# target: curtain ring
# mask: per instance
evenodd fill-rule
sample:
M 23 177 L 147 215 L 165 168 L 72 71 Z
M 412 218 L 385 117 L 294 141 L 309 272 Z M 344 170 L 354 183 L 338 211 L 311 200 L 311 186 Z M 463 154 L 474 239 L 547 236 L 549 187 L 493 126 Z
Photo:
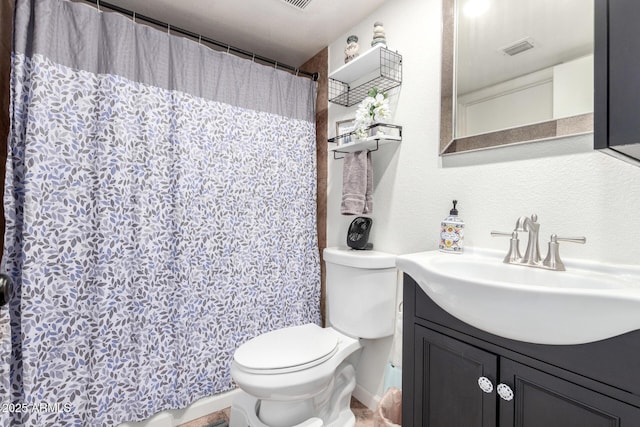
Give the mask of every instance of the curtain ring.
M 167 35 L 171 35 L 170 32 L 170 24 L 167 24 Z
M 255 53 L 253 53 L 252 58 L 252 62 L 255 62 Z
M 278 63 L 279 62 L 275 61 L 274 69 L 278 70 L 277 69 Z
M 100 4 L 100 0 L 96 0 L 96 3 L 98 11 L 101 12 Z
M 132 18 L 134 23 L 136 23 L 136 13 L 137 12 L 133 11 L 133 14 Z
M 299 73 L 299 69 L 297 67 L 296 70 L 295 76 L 297 77 Z
M 230 54 L 230 45 L 228 45 L 227 48 L 227 54 Z
M 200 33 L 198 40 L 198 44 L 201 45 L 202 40 L 202 36 Z

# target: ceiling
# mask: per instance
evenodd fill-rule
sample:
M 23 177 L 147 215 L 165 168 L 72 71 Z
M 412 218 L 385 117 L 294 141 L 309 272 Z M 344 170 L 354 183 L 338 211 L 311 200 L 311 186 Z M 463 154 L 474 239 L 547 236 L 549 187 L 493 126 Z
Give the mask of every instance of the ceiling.
M 135 12 L 190 31 L 291 66 L 298 67 L 360 22 L 381 5 L 386 0 L 311 0 L 303 10 L 281 0 L 104 0 L 107 2 Z
M 461 94 L 549 67 L 593 52 L 594 22 L 594 0 L 488 0 L 488 10 L 483 14 L 474 18 L 465 16 L 460 6 L 458 21 L 457 93 Z M 533 39 L 534 48 L 514 56 L 505 55 L 501 49 L 525 38 Z M 461 6 L 470 0 L 458 1 Z

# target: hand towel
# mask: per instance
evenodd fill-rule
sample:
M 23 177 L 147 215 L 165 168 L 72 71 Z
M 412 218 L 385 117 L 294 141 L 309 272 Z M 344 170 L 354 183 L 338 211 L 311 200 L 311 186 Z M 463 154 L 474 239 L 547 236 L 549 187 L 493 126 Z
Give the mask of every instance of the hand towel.
M 371 156 L 369 150 L 364 150 L 351 153 L 347 153 L 344 158 L 343 167 L 343 189 L 341 211 L 342 215 L 349 215 L 372 214 L 372 198 L 373 176 Z

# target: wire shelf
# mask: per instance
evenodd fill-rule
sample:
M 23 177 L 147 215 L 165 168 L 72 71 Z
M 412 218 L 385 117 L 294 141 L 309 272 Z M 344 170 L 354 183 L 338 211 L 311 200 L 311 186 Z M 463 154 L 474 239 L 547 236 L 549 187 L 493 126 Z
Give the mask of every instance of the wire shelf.
M 333 153 L 334 159 L 341 159 L 335 153 L 339 153 L 343 154 L 360 150 L 377 151 L 380 145 L 382 145 L 393 142 L 397 143 L 402 141 L 402 126 L 392 124 L 380 123 L 375 123 L 366 129 L 368 136 L 362 139 L 355 139 L 356 130 L 328 139 L 328 143 L 334 143 L 337 145 L 328 149 Z
M 396 52 L 393 52 L 383 47 L 373 49 L 363 54 L 363 60 L 359 57 L 353 60 L 353 66 L 357 67 L 361 64 L 366 67 L 367 62 L 364 58 L 367 55 L 376 55 L 379 51 L 379 62 L 374 63 L 374 69 L 365 69 L 361 70 L 361 75 L 377 73 L 365 82 L 352 87 L 353 82 L 343 81 L 338 78 L 346 73 L 344 72 L 352 63 L 347 64 L 340 69 L 330 75 L 329 82 L 329 101 L 341 105 L 348 107 L 355 105 L 362 101 L 373 87 L 377 87 L 378 91 L 385 92 L 401 85 L 402 81 L 402 56 Z

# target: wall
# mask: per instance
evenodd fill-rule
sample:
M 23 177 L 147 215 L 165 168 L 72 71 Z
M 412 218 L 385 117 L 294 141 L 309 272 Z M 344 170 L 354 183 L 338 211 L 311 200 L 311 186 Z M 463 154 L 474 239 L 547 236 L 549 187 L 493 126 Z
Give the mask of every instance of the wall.
M 457 97 L 456 122 L 456 131 L 459 136 L 475 135 L 512 127 L 516 127 L 553 119 L 553 97 L 554 91 L 553 68 L 542 70 L 469 93 Z M 519 108 L 515 106 L 521 106 L 527 108 Z
M 594 75 L 594 55 L 588 55 L 578 59 L 557 65 L 553 67 L 554 82 L 553 105 L 554 118 L 564 117 L 592 112 L 594 108 L 594 101 L 593 92 L 587 89 L 593 87 Z
M 473 135 L 555 119 L 559 119 L 593 112 L 594 104 L 593 94 L 594 68 L 594 55 L 589 55 L 528 74 L 471 92 L 458 95 L 456 110 L 456 131 L 458 136 Z
M 316 104 L 316 142 L 317 164 L 317 221 L 318 243 L 321 265 L 321 285 L 320 304 L 323 326 L 325 322 L 326 279 L 325 281 L 326 271 L 323 259 L 323 250 L 326 246 L 327 178 L 327 141 L 328 137 L 327 132 L 328 108 L 328 78 L 327 74 L 328 60 L 328 48 L 324 48 L 301 66 L 301 70 L 319 74 L 318 81 Z
M 592 135 L 543 143 L 538 143 L 442 157 L 438 157 L 440 85 L 441 0 L 391 0 L 329 46 L 329 71 L 343 65 L 343 51 L 348 34 L 358 34 L 361 48 L 366 51 L 372 37 L 373 23 L 378 20 L 384 23 L 389 48 L 403 54 L 403 84 L 391 97 L 394 112 L 393 122 L 403 126 L 403 141 L 398 147 L 386 146 L 372 154 L 375 174 L 374 210 L 371 240 L 378 250 L 399 254 L 437 249 L 439 221 L 449 212 L 452 198 L 459 200 L 460 215 L 466 222 L 466 245 L 507 251 L 508 241 L 490 237 L 490 230 L 512 230 L 518 217 L 525 214 L 538 213 L 542 237 L 555 233 L 568 236 L 583 235 L 587 237 L 587 245 L 563 244 L 562 255 L 566 258 L 577 257 L 597 261 L 638 264 L 640 255 L 640 168 L 592 150 Z M 329 246 L 343 245 L 347 227 L 353 217 L 344 217 L 339 214 L 343 162 L 329 157 L 327 238 Z M 358 375 L 359 385 L 374 396 L 381 392 L 381 365 L 370 361 L 366 351 Z M 347 108 L 331 104 L 329 111 L 329 134 L 334 134 L 334 121 L 354 116 L 356 107 Z M 369 355 L 389 349 L 388 343 L 381 343 L 379 349 L 372 348 Z

